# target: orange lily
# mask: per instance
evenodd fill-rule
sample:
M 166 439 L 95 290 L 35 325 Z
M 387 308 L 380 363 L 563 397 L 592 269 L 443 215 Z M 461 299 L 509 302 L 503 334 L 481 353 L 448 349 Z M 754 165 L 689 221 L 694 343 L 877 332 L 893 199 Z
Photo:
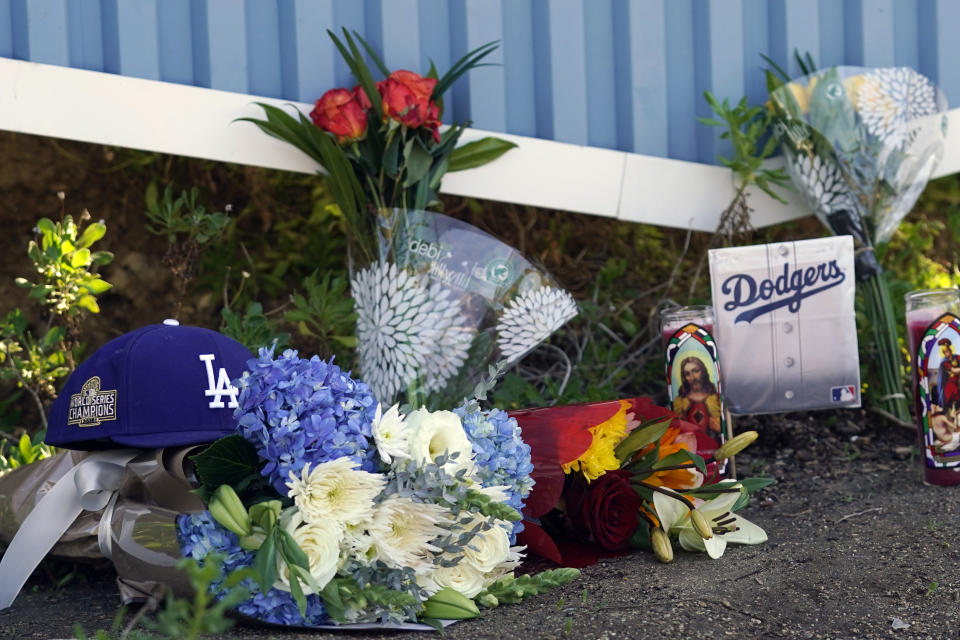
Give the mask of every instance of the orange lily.
M 671 489 L 678 490 L 692 489 L 701 486 L 704 479 L 702 474 L 697 469 L 670 469 L 655 471 L 642 480 L 647 484 L 655 486 L 664 486 Z M 678 426 L 670 426 L 659 441 L 658 459 L 663 459 L 681 450 L 693 452 L 697 449 L 695 441 L 691 442 L 690 434 L 681 433 Z M 638 452 L 636 457 L 640 457 L 653 449 L 654 445 L 652 444 Z

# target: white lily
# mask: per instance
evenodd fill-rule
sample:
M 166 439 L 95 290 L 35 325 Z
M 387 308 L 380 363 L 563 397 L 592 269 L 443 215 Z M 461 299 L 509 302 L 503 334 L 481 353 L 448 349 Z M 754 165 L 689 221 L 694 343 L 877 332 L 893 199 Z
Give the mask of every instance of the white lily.
M 654 504 L 663 529 L 668 535 L 673 531 L 678 532 L 681 546 L 687 551 L 704 551 L 713 559 L 721 557 L 728 543 L 757 544 L 767 541 L 767 535 L 761 527 L 730 511 L 740 496 L 739 492 L 723 493 L 708 501 L 695 499 L 694 503 L 698 512 L 703 516 L 713 531 L 712 537 L 705 539 L 697 532 L 692 521 L 688 507 L 681 501 L 655 491 L 654 496 Z

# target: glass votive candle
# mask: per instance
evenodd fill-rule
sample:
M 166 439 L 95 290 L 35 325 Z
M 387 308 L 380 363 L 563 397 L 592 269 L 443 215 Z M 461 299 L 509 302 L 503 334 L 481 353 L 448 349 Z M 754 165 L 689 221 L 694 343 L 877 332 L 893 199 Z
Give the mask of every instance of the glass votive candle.
M 929 485 L 960 485 L 960 291 L 953 289 L 927 289 L 911 291 L 905 295 L 906 315 L 916 425 L 924 462 L 924 479 Z
M 717 345 L 713 337 L 714 323 L 713 307 L 704 305 L 667 308 L 661 312 L 661 333 L 665 349 L 666 380 L 671 407 L 685 422 L 681 424 L 680 438 L 684 439 L 699 456 L 710 458 L 718 446 L 728 438 Z M 726 463 L 721 463 L 718 470 L 722 475 L 726 470 Z

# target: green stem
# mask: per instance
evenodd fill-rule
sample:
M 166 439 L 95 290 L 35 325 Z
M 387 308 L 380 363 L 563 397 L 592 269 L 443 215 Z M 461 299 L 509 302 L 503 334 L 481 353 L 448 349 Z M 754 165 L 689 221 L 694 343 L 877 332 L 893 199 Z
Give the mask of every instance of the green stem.
M 681 494 L 675 491 L 659 486 L 640 481 L 631 481 L 631 484 L 635 484 L 670 497 L 680 501 L 690 510 L 694 510 L 696 507 L 691 501 Z
M 876 345 L 879 365 L 879 396 L 876 400 L 880 407 L 903 422 L 910 422 L 910 415 L 903 385 L 902 366 L 895 322 L 889 292 L 881 274 L 875 274 L 862 283 L 868 321 L 871 325 Z
M 639 475 L 647 476 L 653 473 L 663 471 L 689 469 L 694 469 L 697 467 L 692 463 L 681 464 L 655 468 L 651 467 L 634 471 L 636 476 L 641 476 Z

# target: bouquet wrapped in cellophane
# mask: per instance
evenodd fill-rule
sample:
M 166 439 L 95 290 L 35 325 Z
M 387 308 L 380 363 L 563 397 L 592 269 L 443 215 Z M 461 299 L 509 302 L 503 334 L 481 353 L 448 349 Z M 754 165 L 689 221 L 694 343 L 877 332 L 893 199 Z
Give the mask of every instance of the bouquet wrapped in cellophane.
M 887 243 L 905 215 L 911 210 L 943 154 L 946 131 L 946 102 L 942 93 L 924 76 L 907 67 L 884 68 L 836 67 L 787 82 L 768 72 L 774 128 L 784 151 L 787 172 L 818 218 L 834 233 L 852 235 L 856 248 L 856 274 L 864 294 L 866 314 L 873 331 L 880 367 L 880 390 L 874 401 L 882 408 L 904 422 L 910 419 L 903 387 L 897 333 L 887 287 L 873 249 Z
M 441 206 L 438 193 L 444 174 L 490 163 L 516 145 L 491 136 L 456 146 L 468 123 L 440 128 L 444 109 L 443 93 L 460 77 L 497 50 L 492 42 L 467 53 L 441 77 L 432 67 L 425 76 L 409 70 L 389 70 L 370 45 L 358 35 L 343 31 L 342 38 L 329 34 L 358 83 L 352 88 L 332 88 L 317 100 L 309 117 L 263 104 L 266 120 L 246 118 L 266 133 L 292 144 L 316 161 L 323 171 L 347 227 L 352 295 L 358 316 L 357 335 L 359 370 L 379 401 L 388 405 L 398 401 L 440 409 L 465 396 L 482 377 L 490 363 L 503 360 L 513 364 L 577 313 L 573 297 L 516 251 L 473 225 L 430 211 Z M 384 77 L 375 82 L 374 72 Z
M 380 214 L 379 258 L 362 266 L 354 263 L 351 284 L 357 315 L 358 359 L 365 379 L 380 402 L 389 403 L 405 398 L 411 405 L 446 406 L 469 394 L 492 362 L 515 363 L 578 313 L 573 297 L 518 251 L 472 225 L 435 212 L 396 210 Z

